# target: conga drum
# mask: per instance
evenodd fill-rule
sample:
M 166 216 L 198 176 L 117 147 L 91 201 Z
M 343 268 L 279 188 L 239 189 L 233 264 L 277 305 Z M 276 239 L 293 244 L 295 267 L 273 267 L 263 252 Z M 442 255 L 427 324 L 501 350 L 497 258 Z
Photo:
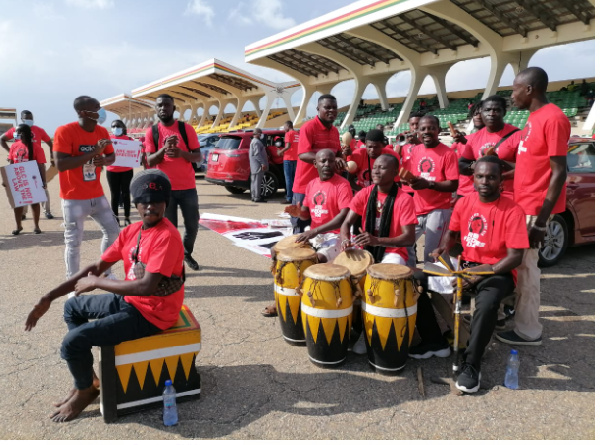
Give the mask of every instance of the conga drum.
M 310 266 L 316 264 L 318 261 L 316 252 L 311 249 L 291 247 L 278 252 L 274 272 L 274 294 L 283 336 L 286 341 L 293 345 L 305 345 L 305 339 L 299 314 L 300 310 L 300 295 L 299 291 L 302 284 L 304 270 Z
M 405 266 L 394 264 L 375 264 L 368 267 L 362 302 L 362 309 L 364 329 L 367 342 L 367 351 L 369 363 L 377 372 L 390 373 L 400 371 L 405 366 L 416 322 L 417 303 L 413 286 L 411 269 Z
M 333 264 L 337 264 L 348 268 L 351 275 L 351 283 L 354 296 L 358 298 L 362 297 L 368 267 L 374 263 L 373 255 L 368 251 L 362 249 L 350 248 L 342 252 L 333 260 Z
M 296 234 L 282 239 L 275 244 L 272 248 L 272 257 L 271 270 L 274 275 L 277 262 L 277 257 L 278 253 L 285 249 L 290 248 L 305 248 L 309 249 L 314 250 L 310 244 L 296 243 L 296 240 L 300 234 Z
M 302 325 L 304 330 L 309 358 L 316 365 L 322 367 L 335 367 L 340 365 L 346 360 L 352 319 L 352 293 L 350 281 L 350 272 L 346 267 L 329 263 L 312 265 L 304 271 L 304 282 L 302 287 L 301 310 Z

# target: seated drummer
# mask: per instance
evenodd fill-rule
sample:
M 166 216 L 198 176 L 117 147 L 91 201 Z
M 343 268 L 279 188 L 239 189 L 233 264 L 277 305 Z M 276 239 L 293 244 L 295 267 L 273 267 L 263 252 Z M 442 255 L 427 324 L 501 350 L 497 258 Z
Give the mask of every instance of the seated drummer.
M 128 226 L 121 231 L 118 238 L 102 255 L 99 261 L 86 267 L 66 281 L 43 296 L 30 313 L 26 321 L 25 330 L 30 331 L 48 310 L 53 300 L 74 291 L 76 296 L 67 300 L 64 306 L 64 318 L 69 330 L 61 345 L 61 356 L 66 362 L 74 380 L 74 387 L 63 401 L 55 404 L 57 410 L 50 416 L 54 422 L 65 422 L 75 419 L 99 394 L 99 381 L 93 370 L 92 346 L 109 346 L 151 335 L 174 325 L 178 319 L 184 296 L 184 287 L 167 296 L 155 296 L 159 283 L 164 277 L 182 276 L 184 251 L 180 233 L 164 215 L 171 193 L 171 183 L 164 173 L 155 169 L 149 169 L 136 174 L 131 183 L 130 190 L 142 221 Z M 105 278 L 102 274 L 119 260 L 123 260 L 126 277 L 124 281 Z M 133 255 L 136 250 L 138 259 L 145 267 L 143 278 L 136 279 Z M 81 295 L 100 288 L 109 294 Z
M 329 149 L 323 149 L 316 154 L 314 165 L 318 172 L 318 177 L 309 182 L 306 188 L 304 200 L 302 204 L 286 206 L 285 210 L 290 216 L 299 218 L 304 221 L 310 220 L 311 229 L 300 234 L 295 243 L 310 243 L 317 251 L 319 262 L 325 262 L 332 261 L 341 251 L 341 241 L 339 236 L 340 228 L 348 212 L 352 196 L 352 192 L 349 181 L 335 173 L 336 165 L 335 153 Z
M 480 387 L 481 371 L 481 358 L 493 334 L 500 302 L 514 290 L 516 273 L 514 269 L 520 265 L 524 251 L 529 245 L 527 229 L 523 210 L 509 198 L 501 195 L 502 173 L 502 162 L 497 156 L 483 156 L 474 165 L 474 186 L 477 193 L 470 194 L 458 201 L 451 218 L 448 232 L 444 236 L 441 246 L 432 252 L 432 257 L 437 258 L 461 241 L 463 248 L 463 268 L 475 271 L 493 271 L 493 275 L 473 275 L 473 279 L 463 280 L 463 289 L 473 288 L 476 293 L 475 308 L 471 325 L 471 336 L 464 354 L 462 367 L 455 384 L 458 389 L 467 393 L 476 393 Z M 429 298 L 422 297 L 418 301 L 416 326 L 423 343 L 410 349 L 409 356 L 416 358 L 428 358 L 434 355 L 447 357 L 449 353 L 448 344 L 444 339 L 437 323 Z

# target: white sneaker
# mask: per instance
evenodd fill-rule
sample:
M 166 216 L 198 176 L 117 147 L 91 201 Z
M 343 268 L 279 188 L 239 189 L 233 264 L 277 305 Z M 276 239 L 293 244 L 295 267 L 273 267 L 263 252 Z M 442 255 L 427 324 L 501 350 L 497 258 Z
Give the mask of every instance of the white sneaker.
M 367 348 L 364 333 L 364 332 L 365 331 L 361 332 L 360 336 L 352 348 L 352 352 L 359 355 L 363 355 L 367 353 Z

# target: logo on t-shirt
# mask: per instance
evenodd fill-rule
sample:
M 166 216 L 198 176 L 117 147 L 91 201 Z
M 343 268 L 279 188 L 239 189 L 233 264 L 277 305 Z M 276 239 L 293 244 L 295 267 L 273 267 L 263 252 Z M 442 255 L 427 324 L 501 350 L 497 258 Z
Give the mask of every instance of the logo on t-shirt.
M 468 225 L 469 232 L 463 239 L 465 240 L 467 247 L 484 247 L 486 243 L 479 241 L 479 238 L 483 237 L 487 232 L 488 228 L 488 224 L 486 219 L 482 214 L 476 213 L 470 217 Z
M 80 145 L 79 148 L 79 152 L 82 153 L 88 153 L 93 152 L 96 146 L 94 145 Z
M 531 133 L 532 128 L 530 122 L 528 121 L 522 131 L 521 136 L 521 140 L 518 147 L 518 153 L 516 154 L 520 154 L 523 152 L 527 152 L 527 147 L 523 144 L 527 140 Z
M 311 211 L 315 217 L 320 218 L 324 214 L 328 214 L 329 212 L 328 210 L 323 208 L 326 204 L 327 198 L 326 193 L 319 191 L 313 197 L 313 201 L 314 207 Z
M 419 161 L 418 166 L 418 171 L 420 172 L 420 176 L 427 179 L 435 180 L 435 176 L 431 174 L 435 172 L 435 162 L 432 158 L 425 156 Z
M 487 142 L 489 143 L 485 143 L 479 150 L 480 157 L 481 157 L 485 156 L 485 152 L 490 148 L 493 148 L 497 145 L 491 142 Z

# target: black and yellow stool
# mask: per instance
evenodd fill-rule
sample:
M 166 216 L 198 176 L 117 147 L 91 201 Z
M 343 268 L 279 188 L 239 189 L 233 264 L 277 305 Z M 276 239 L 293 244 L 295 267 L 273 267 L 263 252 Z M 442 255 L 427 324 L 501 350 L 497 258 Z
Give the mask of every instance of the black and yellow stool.
M 177 323 L 170 328 L 155 335 L 100 348 L 100 410 L 106 423 L 113 422 L 120 415 L 156 406 L 162 405 L 162 395 L 165 380 L 171 380 L 177 392 L 177 400 L 199 398 L 201 386 L 200 376 L 196 369 L 195 362 L 201 346 L 201 336 L 199 324 L 188 307 L 183 304 Z

